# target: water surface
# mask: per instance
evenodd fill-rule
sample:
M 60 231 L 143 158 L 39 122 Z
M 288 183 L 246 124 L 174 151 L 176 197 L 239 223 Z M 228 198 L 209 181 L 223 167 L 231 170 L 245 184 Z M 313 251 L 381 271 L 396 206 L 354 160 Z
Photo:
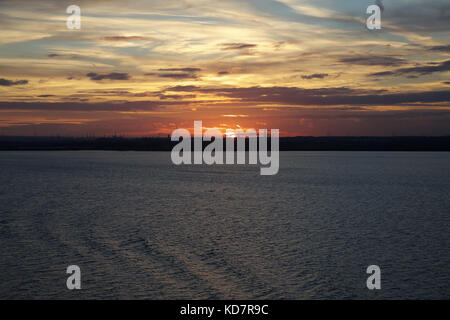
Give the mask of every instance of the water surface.
M 279 175 L 261 177 L 258 166 L 173 166 L 167 152 L 147 152 L 63 151 L 59 152 L 0 152 L 0 298 L 56 298 L 221 299 L 414 299 L 450 297 L 450 153 L 389 152 L 281 152 Z M 366 267 L 373 264 L 380 265 L 382 272 L 382 290 L 374 292 L 366 288 Z M 66 267 L 72 264 L 80 265 L 82 275 L 82 291 L 66 290 Z

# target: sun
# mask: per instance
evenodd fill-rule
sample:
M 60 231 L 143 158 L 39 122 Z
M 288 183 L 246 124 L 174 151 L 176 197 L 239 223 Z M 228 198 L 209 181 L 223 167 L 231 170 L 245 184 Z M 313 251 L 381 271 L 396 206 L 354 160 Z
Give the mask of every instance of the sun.
M 227 129 L 225 133 L 225 137 L 228 138 L 235 138 L 237 137 L 236 132 L 232 129 Z

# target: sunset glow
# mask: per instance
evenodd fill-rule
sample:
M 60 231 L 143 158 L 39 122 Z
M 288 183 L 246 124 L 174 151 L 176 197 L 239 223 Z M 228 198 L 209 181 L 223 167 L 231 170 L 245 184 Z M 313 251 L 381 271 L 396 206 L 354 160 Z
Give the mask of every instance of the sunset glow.
M 354 0 L 342 2 L 282 0 L 234 1 L 127 1 L 127 6 L 121 1 L 80 1 L 82 20 L 81 30 L 67 30 L 65 8 L 60 1 L 47 0 L 36 2 L 2 1 L 2 35 L 0 46 L 0 135 L 83 135 L 166 136 L 176 128 L 190 128 L 194 120 L 202 120 L 205 127 L 216 127 L 222 130 L 239 128 L 280 128 L 280 136 L 317 135 L 449 135 L 450 106 L 449 75 L 449 13 L 442 9 L 444 1 L 429 1 L 426 8 L 411 1 L 389 1 L 383 14 L 383 28 L 378 31 L 368 30 L 365 25 L 367 2 Z M 439 26 L 431 23 L 439 18 Z M 402 13 L 409 12 L 408 20 Z

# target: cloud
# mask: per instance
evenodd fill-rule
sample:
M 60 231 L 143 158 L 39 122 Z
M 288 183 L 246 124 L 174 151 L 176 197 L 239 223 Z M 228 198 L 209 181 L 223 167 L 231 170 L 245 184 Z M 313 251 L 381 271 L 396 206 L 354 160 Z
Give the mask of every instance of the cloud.
M 323 79 L 328 76 L 328 74 L 320 73 L 314 73 L 316 74 L 306 75 L 302 75 L 301 78 L 304 79 Z
M 157 96 L 162 100 L 170 99 L 177 100 L 188 99 L 192 99 L 196 97 L 196 95 L 195 94 L 179 95 L 169 95 L 161 94 Z
M 102 37 L 99 39 L 106 41 L 143 41 L 152 40 L 152 38 L 140 36 L 104 36 L 106 37 Z
M 108 80 L 129 80 L 130 78 L 129 74 L 127 73 L 119 73 L 115 72 L 107 74 L 99 74 L 91 72 L 89 73 L 87 73 L 86 76 L 95 81 L 103 80 L 107 79 Z
M 190 73 L 164 73 L 156 75 L 161 78 L 165 78 L 180 79 L 196 79 L 197 77 L 197 75 Z
M 152 73 L 145 73 L 146 76 L 156 76 L 161 78 L 182 79 L 197 79 L 198 77 L 196 73 L 197 72 L 201 71 L 202 69 L 194 67 L 185 67 L 181 68 L 164 68 L 158 69 L 159 74 L 154 72 Z
M 1 78 L 0 79 L 0 86 L 8 86 L 23 85 L 28 84 L 28 80 L 22 80 L 14 81 Z
M 196 90 L 200 91 L 201 89 L 200 87 L 191 85 L 186 85 L 188 86 L 180 86 L 170 87 L 165 90 L 165 91 L 180 92 L 185 92 L 198 91 Z
M 440 46 L 434 46 L 430 48 L 430 50 L 435 51 L 450 52 L 450 45 L 442 45 Z
M 116 103 L 112 102 L 96 103 L 74 102 L 4 102 L 0 101 L 0 109 L 7 110 L 13 109 L 14 110 L 39 110 L 62 111 L 87 111 L 91 112 L 98 111 L 131 111 L 142 110 L 146 111 L 155 109 L 162 106 L 160 101 L 144 101 L 124 102 Z M 164 102 L 164 104 L 170 104 L 170 102 Z
M 52 58 L 68 58 L 72 59 L 79 58 L 83 58 L 79 55 L 75 54 L 57 53 L 49 53 L 48 55 L 47 53 L 47 57 Z
M 368 56 L 358 56 L 342 57 L 339 61 L 343 63 L 344 63 L 373 66 L 375 65 L 388 66 L 397 66 L 402 65 L 406 63 L 404 59 L 388 56 L 376 56 L 370 55 Z
M 254 48 L 258 46 L 255 44 L 237 43 L 223 43 L 225 44 L 220 44 L 223 46 L 222 50 L 240 50 Z
M 246 114 L 225 114 L 227 115 L 222 115 L 222 117 L 233 118 L 245 118 L 249 116 Z
M 319 106 L 334 106 L 338 105 L 359 106 L 387 106 L 407 104 L 422 104 L 443 102 L 450 103 L 450 90 L 436 91 L 411 92 L 389 93 L 385 90 L 375 90 L 353 89 L 344 87 L 328 88 L 307 89 L 295 87 L 259 87 L 237 88 L 201 88 L 194 86 L 179 86 L 166 89 L 168 91 L 176 91 L 202 93 L 214 94 L 217 96 L 233 99 L 242 103 L 267 103 L 302 106 L 312 105 Z
M 407 68 L 403 68 L 397 69 L 393 71 L 388 71 L 373 73 L 369 76 L 379 77 L 386 76 L 396 76 L 407 75 L 411 74 L 426 75 L 431 74 L 437 72 L 444 72 L 450 70 L 450 60 L 439 63 L 433 63 L 429 65 L 425 66 L 420 66 Z
M 189 68 L 175 68 L 159 69 L 159 71 L 168 72 L 198 72 L 202 70 L 203 69 L 197 68 L 191 68 L 187 67 Z

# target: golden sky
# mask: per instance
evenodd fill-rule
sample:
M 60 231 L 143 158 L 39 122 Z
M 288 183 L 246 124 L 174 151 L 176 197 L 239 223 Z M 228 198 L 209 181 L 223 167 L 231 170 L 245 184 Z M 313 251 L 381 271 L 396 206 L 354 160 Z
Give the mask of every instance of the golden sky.
M 367 30 L 366 25 L 366 8 L 375 1 L 347 0 L 338 1 L 324 0 L 236 0 L 62 1 L 58 0 L 30 1 L 18 0 L 0 2 L 0 135 L 106 135 L 147 136 L 166 135 L 176 128 L 193 128 L 193 120 L 202 120 L 205 127 L 215 127 L 223 129 L 252 128 L 280 129 L 281 136 L 313 135 L 450 135 L 450 35 L 450 4 L 447 0 L 438 1 L 386 0 L 376 2 L 383 8 L 381 30 Z M 66 8 L 73 3 L 81 8 L 81 30 L 71 30 L 66 27 Z

